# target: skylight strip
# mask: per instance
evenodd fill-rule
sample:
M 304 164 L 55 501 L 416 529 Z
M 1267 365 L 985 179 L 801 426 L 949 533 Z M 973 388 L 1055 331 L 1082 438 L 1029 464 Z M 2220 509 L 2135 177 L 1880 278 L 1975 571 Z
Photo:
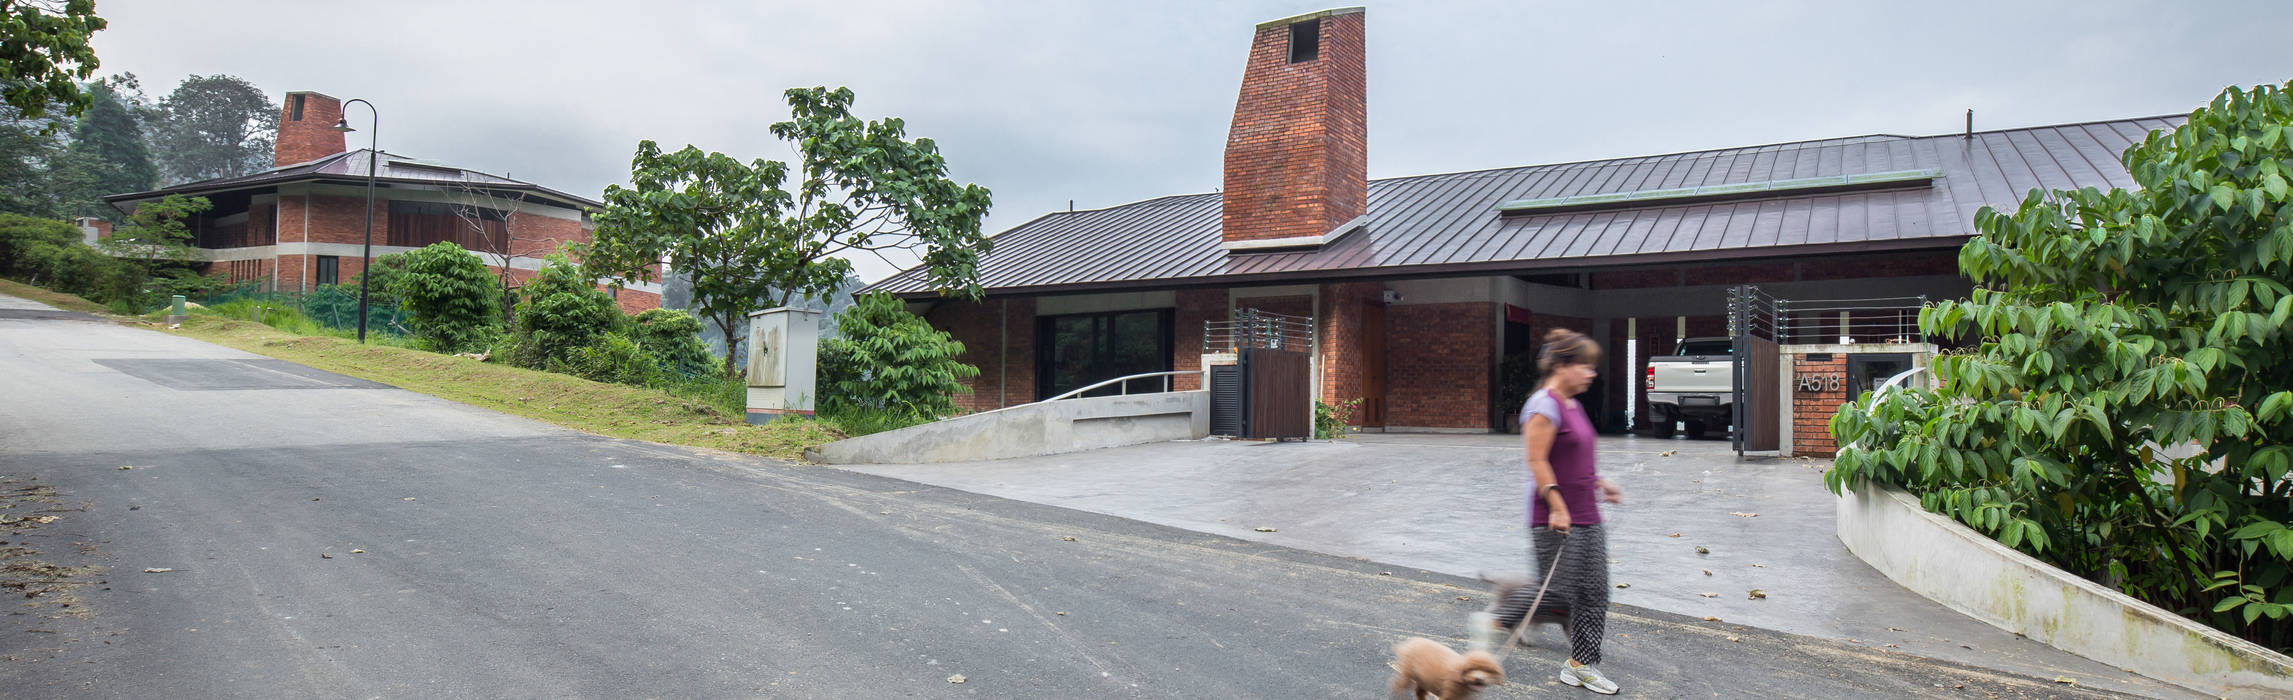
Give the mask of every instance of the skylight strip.
M 1830 191 L 1878 189 L 1894 185 L 1927 184 L 1942 175 L 1940 169 L 1919 169 L 1716 185 L 1506 201 L 1495 206 L 1500 213 L 1539 213 L 1557 210 L 1581 210 L 1635 207 L 1675 201 L 1733 199 L 1798 193 L 1821 190 Z

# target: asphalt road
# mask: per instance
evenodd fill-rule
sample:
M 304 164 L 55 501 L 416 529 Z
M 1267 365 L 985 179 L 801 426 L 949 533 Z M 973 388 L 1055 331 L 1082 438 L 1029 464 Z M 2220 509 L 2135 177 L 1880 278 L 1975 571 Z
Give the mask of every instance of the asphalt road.
M 1388 646 L 1415 634 L 1457 643 L 1459 620 L 1486 601 L 1463 579 L 880 477 L 580 434 L 146 330 L 29 311 L 28 303 L 0 296 L 0 496 L 0 514 L 44 513 L 54 521 L 0 530 L 1 581 L 38 559 L 77 583 L 47 585 L 0 617 L 0 697 L 690 697 L 1299 698 L 1382 697 Z M 1631 697 L 2091 697 L 2087 689 L 1826 641 L 1622 607 L 1611 617 L 1608 669 Z M 1487 698 L 1581 693 L 1548 680 L 1561 655 L 1555 631 L 1507 663 L 1516 679 Z

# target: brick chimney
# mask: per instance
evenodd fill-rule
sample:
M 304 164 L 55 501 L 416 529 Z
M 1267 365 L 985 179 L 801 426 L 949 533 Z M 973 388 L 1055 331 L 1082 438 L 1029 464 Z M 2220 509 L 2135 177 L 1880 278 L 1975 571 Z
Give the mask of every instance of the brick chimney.
M 341 100 L 309 90 L 286 93 L 275 143 L 274 166 L 285 166 L 308 162 L 346 151 L 345 134 L 332 129 L 342 117 Z
M 1366 100 L 1363 7 L 1316 12 L 1257 25 L 1225 151 L 1222 238 L 1228 251 L 1315 248 L 1359 227 L 1367 203 Z

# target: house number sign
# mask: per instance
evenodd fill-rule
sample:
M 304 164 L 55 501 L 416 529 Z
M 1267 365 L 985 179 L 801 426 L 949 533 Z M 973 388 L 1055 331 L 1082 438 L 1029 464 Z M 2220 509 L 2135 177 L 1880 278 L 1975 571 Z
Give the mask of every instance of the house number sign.
M 1796 387 L 1798 391 L 1813 392 L 1840 391 L 1843 387 L 1845 381 L 1842 373 L 1803 373 L 1797 375 Z

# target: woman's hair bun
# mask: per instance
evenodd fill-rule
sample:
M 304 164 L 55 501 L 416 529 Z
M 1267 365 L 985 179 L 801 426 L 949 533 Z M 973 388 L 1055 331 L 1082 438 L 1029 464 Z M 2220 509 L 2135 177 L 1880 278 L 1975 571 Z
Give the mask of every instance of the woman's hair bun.
M 1566 340 L 1571 336 L 1578 334 L 1576 332 L 1565 328 L 1552 328 L 1543 336 L 1543 341 L 1548 343 Z

